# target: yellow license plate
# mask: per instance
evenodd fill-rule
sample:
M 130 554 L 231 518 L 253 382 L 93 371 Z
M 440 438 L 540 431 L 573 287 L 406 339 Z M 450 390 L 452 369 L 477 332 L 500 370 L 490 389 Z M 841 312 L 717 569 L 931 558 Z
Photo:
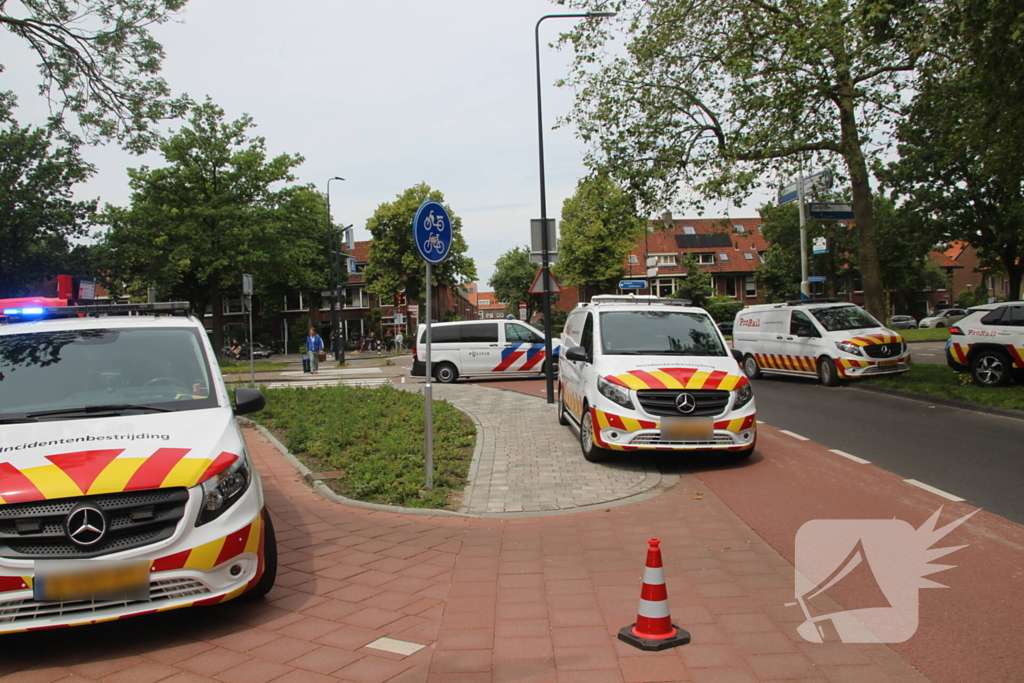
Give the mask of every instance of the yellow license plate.
M 91 562 L 85 561 L 65 561 L 41 562 L 36 563 L 33 587 L 35 600 L 63 602 L 82 600 L 149 600 L 149 563 L 144 561 Z
M 898 360 L 888 360 L 884 361 L 880 361 L 878 364 L 879 366 L 884 368 L 889 367 L 894 367 L 898 364 Z

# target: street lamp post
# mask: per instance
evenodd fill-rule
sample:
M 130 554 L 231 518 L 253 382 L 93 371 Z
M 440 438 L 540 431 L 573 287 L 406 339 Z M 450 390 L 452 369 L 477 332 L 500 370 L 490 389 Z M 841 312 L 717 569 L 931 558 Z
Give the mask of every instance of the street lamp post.
M 343 361 L 343 351 L 339 355 L 339 342 L 338 333 L 339 315 L 338 310 L 340 281 L 341 277 L 340 266 L 335 267 L 335 259 L 331 251 L 335 245 L 335 233 L 330 206 L 330 183 L 335 180 L 343 181 L 346 179 L 336 176 L 328 179 L 326 196 L 327 206 L 327 256 L 331 274 L 332 295 L 331 300 L 332 350 L 336 362 Z M 340 348 L 345 348 L 341 343 Z
M 542 307 L 544 319 L 545 353 L 546 359 L 546 397 L 549 404 L 554 402 L 551 316 L 550 293 L 550 279 L 548 275 L 549 261 L 549 248 L 547 223 L 543 125 L 539 31 L 540 25 L 544 20 L 552 18 L 594 18 L 616 16 L 615 12 L 591 12 L 587 13 L 560 14 L 546 15 L 540 18 L 535 27 L 535 42 L 538 126 L 540 186 L 541 231 L 542 253 L 542 270 L 544 286 Z

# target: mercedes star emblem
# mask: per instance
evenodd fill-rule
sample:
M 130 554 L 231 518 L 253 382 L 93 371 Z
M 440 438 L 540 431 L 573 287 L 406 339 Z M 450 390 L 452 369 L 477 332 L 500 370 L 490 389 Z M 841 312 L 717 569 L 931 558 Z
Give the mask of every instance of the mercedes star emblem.
M 682 413 L 691 413 L 696 407 L 696 402 L 693 396 L 687 393 L 680 393 L 677 397 L 675 403 L 677 410 Z
M 107 522 L 106 518 L 102 511 L 95 507 L 89 506 L 83 506 L 72 511 L 66 519 L 65 523 L 67 534 L 71 541 L 80 546 L 91 546 L 102 540 L 106 532 Z

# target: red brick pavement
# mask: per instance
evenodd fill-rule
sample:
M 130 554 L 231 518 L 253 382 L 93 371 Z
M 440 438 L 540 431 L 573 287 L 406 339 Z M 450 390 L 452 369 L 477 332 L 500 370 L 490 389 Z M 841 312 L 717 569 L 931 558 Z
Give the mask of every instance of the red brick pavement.
M 347 680 L 363 683 L 602 682 L 714 681 L 719 683 L 778 680 L 921 682 L 926 679 L 885 645 L 807 644 L 794 631 L 803 618 L 798 608 L 782 606 L 792 595 L 792 567 L 711 493 L 695 496 L 704 485 L 688 474 L 675 489 L 645 502 L 598 511 L 515 519 L 485 519 L 407 515 L 348 508 L 320 499 L 300 479 L 290 464 L 253 429 L 245 432 L 261 474 L 278 535 L 281 568 L 276 586 L 265 601 L 230 603 L 81 628 L 4 636 L 0 669 L 3 683 L 82 681 L 128 683 L 212 681 L 230 682 Z M 692 644 L 658 653 L 642 652 L 616 640 L 616 631 L 635 620 L 648 537 L 661 537 L 673 621 L 692 632 Z M 383 636 L 427 646 L 408 658 L 364 647 Z

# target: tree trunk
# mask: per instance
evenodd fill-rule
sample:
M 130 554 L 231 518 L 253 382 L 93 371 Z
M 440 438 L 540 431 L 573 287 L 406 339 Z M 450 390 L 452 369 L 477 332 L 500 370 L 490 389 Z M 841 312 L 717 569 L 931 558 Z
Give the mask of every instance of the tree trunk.
M 841 87 L 840 102 L 841 151 L 850 175 L 858 253 L 858 265 L 862 280 L 866 310 L 878 320 L 883 321 L 887 319 L 884 290 L 876 237 L 877 233 L 873 210 L 872 195 L 866 161 L 862 148 L 856 121 L 854 89 L 852 85 Z

